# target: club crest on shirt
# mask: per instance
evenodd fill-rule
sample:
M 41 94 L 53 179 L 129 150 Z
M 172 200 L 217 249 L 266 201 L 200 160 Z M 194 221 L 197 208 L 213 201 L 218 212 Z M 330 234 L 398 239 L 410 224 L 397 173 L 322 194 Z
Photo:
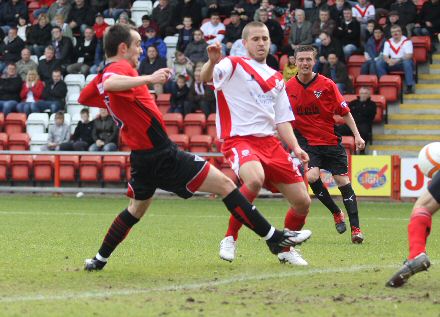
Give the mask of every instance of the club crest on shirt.
M 314 94 L 318 100 L 321 96 L 322 94 L 322 91 L 316 91 L 315 89 Z
M 242 152 L 242 156 L 245 157 L 250 155 L 250 151 L 246 149 L 247 150 L 243 150 Z

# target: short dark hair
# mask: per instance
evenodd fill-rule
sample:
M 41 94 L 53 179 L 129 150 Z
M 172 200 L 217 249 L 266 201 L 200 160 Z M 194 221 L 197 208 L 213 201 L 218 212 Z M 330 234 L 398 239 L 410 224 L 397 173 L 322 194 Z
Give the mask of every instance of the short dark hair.
M 62 74 L 62 70 L 60 68 L 56 68 L 52 70 L 52 74 L 56 72 L 60 73 L 61 74 Z
M 301 45 L 296 48 L 294 53 L 295 59 L 299 52 L 313 52 L 313 54 L 316 59 L 317 52 L 316 48 L 314 46 L 310 45 Z
M 52 29 L 52 30 L 57 29 L 61 31 L 62 31 L 61 27 L 57 26 L 53 26 Z
M 118 51 L 118 48 L 121 43 L 125 43 L 129 47 L 132 42 L 131 30 L 135 29 L 131 27 L 123 24 L 118 23 L 111 26 L 104 35 L 104 49 L 106 57 L 109 58 L 117 55 Z
M 87 108 L 82 108 L 80 112 L 80 114 L 85 114 L 89 115 L 89 109 Z

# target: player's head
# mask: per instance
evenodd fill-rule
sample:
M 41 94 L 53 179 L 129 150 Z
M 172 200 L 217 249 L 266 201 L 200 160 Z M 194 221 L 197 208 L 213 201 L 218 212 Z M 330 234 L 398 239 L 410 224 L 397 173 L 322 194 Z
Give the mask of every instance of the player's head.
M 313 46 L 309 45 L 303 45 L 305 46 L 300 46 L 295 49 L 295 65 L 297 66 L 298 70 L 298 74 L 302 75 L 306 75 L 311 74 L 313 70 L 313 66 L 315 65 L 316 58 L 316 54 L 317 54 L 316 50 Z
M 243 43 L 247 50 L 249 57 L 261 63 L 265 61 L 268 54 L 271 43 L 270 38 L 269 31 L 264 23 L 254 21 L 247 24 L 242 31 L 242 35 Z
M 118 57 L 127 60 L 135 69 L 138 65 L 139 61 L 139 57 L 142 53 L 141 42 L 141 37 L 135 28 L 128 25 L 120 24 L 115 24 L 109 28 L 105 33 L 104 38 L 104 48 L 107 58 Z

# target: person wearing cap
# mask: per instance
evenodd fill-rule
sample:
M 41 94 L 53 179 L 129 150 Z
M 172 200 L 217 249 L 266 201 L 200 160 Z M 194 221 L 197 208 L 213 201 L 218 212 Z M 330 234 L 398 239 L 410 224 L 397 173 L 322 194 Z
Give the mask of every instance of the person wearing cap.
M 396 11 L 399 16 L 399 24 L 402 28 L 402 30 L 406 29 L 405 34 L 411 35 L 411 31 L 413 28 L 416 21 L 417 13 L 417 8 L 412 0 L 396 0 L 396 3 L 391 4 L 390 9 L 392 11 Z
M 158 52 L 161 57 L 166 58 L 167 56 L 167 47 L 163 39 L 158 36 L 157 35 L 156 30 L 151 26 L 149 27 L 148 27 L 145 33 L 147 38 L 147 40 L 146 41 L 142 41 L 141 46 L 143 51 L 141 55 L 140 56 L 140 62 L 142 62 L 145 58 L 148 47 L 153 45 L 157 47 Z
M 149 26 L 153 27 L 156 31 L 157 34 L 159 30 L 156 22 L 152 21 L 150 15 L 143 15 L 141 19 L 142 19 L 142 22 L 141 26 L 138 27 L 138 32 L 141 36 L 142 41 L 143 41 L 147 40 L 146 31 Z
M 241 20 L 239 13 L 236 11 L 232 11 L 230 15 L 231 24 L 230 22 L 226 27 L 226 32 L 225 36 L 223 40 L 223 45 L 227 46 L 226 47 L 226 52 L 229 52 L 232 47 L 233 44 L 236 40 L 241 39 L 242 31 L 244 27 L 245 23 Z
M 388 38 L 392 37 L 391 36 L 391 29 L 394 25 L 398 25 L 401 27 L 403 36 L 404 35 L 407 36 L 407 30 L 405 26 L 405 25 L 402 24 L 400 18 L 398 11 L 389 11 L 387 22 L 384 28 L 385 37 Z

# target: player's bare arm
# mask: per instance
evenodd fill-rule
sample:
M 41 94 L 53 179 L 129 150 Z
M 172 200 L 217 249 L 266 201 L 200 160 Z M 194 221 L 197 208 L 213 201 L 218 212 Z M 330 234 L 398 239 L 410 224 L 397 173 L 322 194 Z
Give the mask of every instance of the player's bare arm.
M 140 86 L 150 84 L 160 83 L 164 83 L 170 78 L 171 70 L 167 68 L 163 68 L 158 70 L 151 75 L 147 75 L 135 77 L 120 75 L 115 74 L 105 80 L 104 85 L 104 90 L 109 91 L 123 91 Z
M 207 47 L 207 51 L 209 60 L 203 65 L 201 72 L 201 78 L 203 82 L 208 82 L 212 81 L 213 75 L 213 71 L 215 66 L 220 60 L 222 55 L 221 54 L 221 44 L 217 42 Z
M 350 112 L 344 116 L 343 117 L 344 120 L 346 124 L 351 130 L 355 138 L 355 143 L 357 151 L 358 150 L 363 150 L 365 147 L 365 142 L 361 137 L 358 130 L 354 120 Z
M 301 160 L 303 164 L 307 164 L 309 161 L 309 157 L 307 153 L 300 147 L 296 138 L 293 132 L 292 126 L 290 122 L 285 122 L 277 124 L 277 129 L 280 137 L 283 142 L 286 143 L 290 150 L 292 150 L 297 158 Z

